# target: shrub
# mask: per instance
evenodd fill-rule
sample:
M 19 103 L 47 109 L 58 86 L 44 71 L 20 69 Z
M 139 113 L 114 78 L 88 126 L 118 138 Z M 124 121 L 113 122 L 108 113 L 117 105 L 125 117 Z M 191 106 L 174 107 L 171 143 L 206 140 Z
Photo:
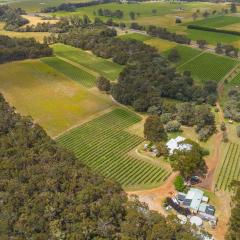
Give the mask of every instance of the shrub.
M 181 125 L 177 120 L 172 120 L 174 121 L 169 121 L 165 126 L 165 130 L 168 132 L 176 132 L 180 131 Z
M 174 182 L 175 189 L 178 191 L 183 192 L 185 188 L 184 181 L 183 177 L 181 176 L 177 176 Z

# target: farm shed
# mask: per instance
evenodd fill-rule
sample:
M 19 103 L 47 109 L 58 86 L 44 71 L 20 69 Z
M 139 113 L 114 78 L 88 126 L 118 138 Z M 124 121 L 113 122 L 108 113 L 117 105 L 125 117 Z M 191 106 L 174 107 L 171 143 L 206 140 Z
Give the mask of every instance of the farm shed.
M 171 155 L 173 154 L 175 150 L 187 150 L 187 151 L 191 150 L 192 146 L 193 145 L 189 144 L 183 143 L 184 140 L 187 140 L 183 137 L 179 136 L 174 139 L 170 139 L 166 144 L 166 145 L 169 150 L 169 154 Z
M 189 190 L 183 203 L 183 205 L 188 206 L 193 212 L 197 212 L 199 209 L 200 203 L 201 205 L 202 199 L 204 194 L 202 190 L 194 188 L 190 188 L 190 190 Z

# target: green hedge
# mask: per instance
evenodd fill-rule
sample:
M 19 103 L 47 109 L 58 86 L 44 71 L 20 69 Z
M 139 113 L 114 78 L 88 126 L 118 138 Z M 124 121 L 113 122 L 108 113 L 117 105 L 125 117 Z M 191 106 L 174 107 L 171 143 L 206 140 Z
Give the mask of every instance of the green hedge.
M 228 34 L 240 36 L 240 32 L 234 31 L 229 30 L 219 29 L 208 27 L 196 25 L 188 25 L 187 28 L 189 29 L 193 29 L 205 31 L 214 32 Z

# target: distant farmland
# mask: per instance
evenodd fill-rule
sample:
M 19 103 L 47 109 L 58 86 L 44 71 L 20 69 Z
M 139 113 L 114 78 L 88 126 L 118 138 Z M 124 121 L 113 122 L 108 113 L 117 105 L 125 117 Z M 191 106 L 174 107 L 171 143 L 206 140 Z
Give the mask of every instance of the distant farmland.
M 233 180 L 240 180 L 240 146 L 239 144 L 229 143 L 227 147 L 227 150 L 224 156 L 220 171 L 217 179 L 216 188 L 220 190 L 228 191 L 229 190 L 229 186 Z
M 117 108 L 111 112 L 103 115 L 61 136 L 57 140 L 58 142 L 68 149 L 74 152 L 77 157 L 91 168 L 105 176 L 116 180 L 127 188 L 150 187 L 156 186 L 163 182 L 168 177 L 169 172 L 156 165 L 131 157 L 128 152 L 139 145 L 143 140 L 142 138 L 132 134 L 127 131 L 127 128 L 140 121 L 140 117 L 133 113 L 127 110 Z

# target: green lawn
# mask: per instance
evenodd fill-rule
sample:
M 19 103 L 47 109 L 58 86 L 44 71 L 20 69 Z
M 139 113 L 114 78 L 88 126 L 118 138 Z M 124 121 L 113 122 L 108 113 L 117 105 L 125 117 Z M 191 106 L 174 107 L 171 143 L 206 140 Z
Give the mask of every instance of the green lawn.
M 209 80 L 220 81 L 238 62 L 237 60 L 226 57 L 208 53 L 203 53 L 185 64 L 179 66 L 178 70 L 182 72 L 186 70 L 191 71 L 192 75 L 197 81 L 202 82 Z
M 117 108 L 112 111 L 90 121 L 66 133 L 57 139 L 58 142 L 68 149 L 74 152 L 77 157 L 92 169 L 100 173 L 108 178 L 117 180 L 124 188 L 137 188 L 158 186 L 168 177 L 170 173 L 159 166 L 143 160 L 137 159 L 127 154 L 138 145 L 145 140 L 136 135 L 126 132 L 127 128 L 139 122 L 142 119 L 134 113 L 124 109 Z
M 228 16 L 216 16 L 218 17 L 213 17 L 201 20 L 199 20 L 189 23 L 190 24 L 198 25 L 201 26 L 217 28 L 225 27 L 225 26 L 233 24 L 238 23 L 240 22 L 240 17 Z
M 56 136 L 72 126 L 84 121 L 94 114 L 96 114 L 112 106 L 113 104 L 109 98 L 99 94 L 93 94 L 76 82 L 68 78 L 64 75 L 39 60 L 29 60 L 25 61 L 21 61 L 0 65 L 0 91 L 11 105 L 15 106 L 17 111 L 24 115 L 28 115 L 32 116 L 34 121 L 40 124 L 47 132 L 51 136 Z
M 96 77 L 95 77 L 87 72 L 60 59 L 56 57 L 48 57 L 50 58 L 45 58 L 41 59 L 44 63 L 52 67 L 58 71 L 62 73 L 73 80 L 79 83 L 85 87 L 92 87 L 96 86 Z
M 80 49 L 65 45 L 61 44 L 55 44 L 54 46 L 53 44 L 54 53 L 58 56 L 65 58 L 92 70 L 98 73 L 99 74 L 104 76 L 113 81 L 117 79 L 119 74 L 122 70 L 123 68 L 124 67 L 115 63 L 110 60 L 97 57 L 95 55 Z

